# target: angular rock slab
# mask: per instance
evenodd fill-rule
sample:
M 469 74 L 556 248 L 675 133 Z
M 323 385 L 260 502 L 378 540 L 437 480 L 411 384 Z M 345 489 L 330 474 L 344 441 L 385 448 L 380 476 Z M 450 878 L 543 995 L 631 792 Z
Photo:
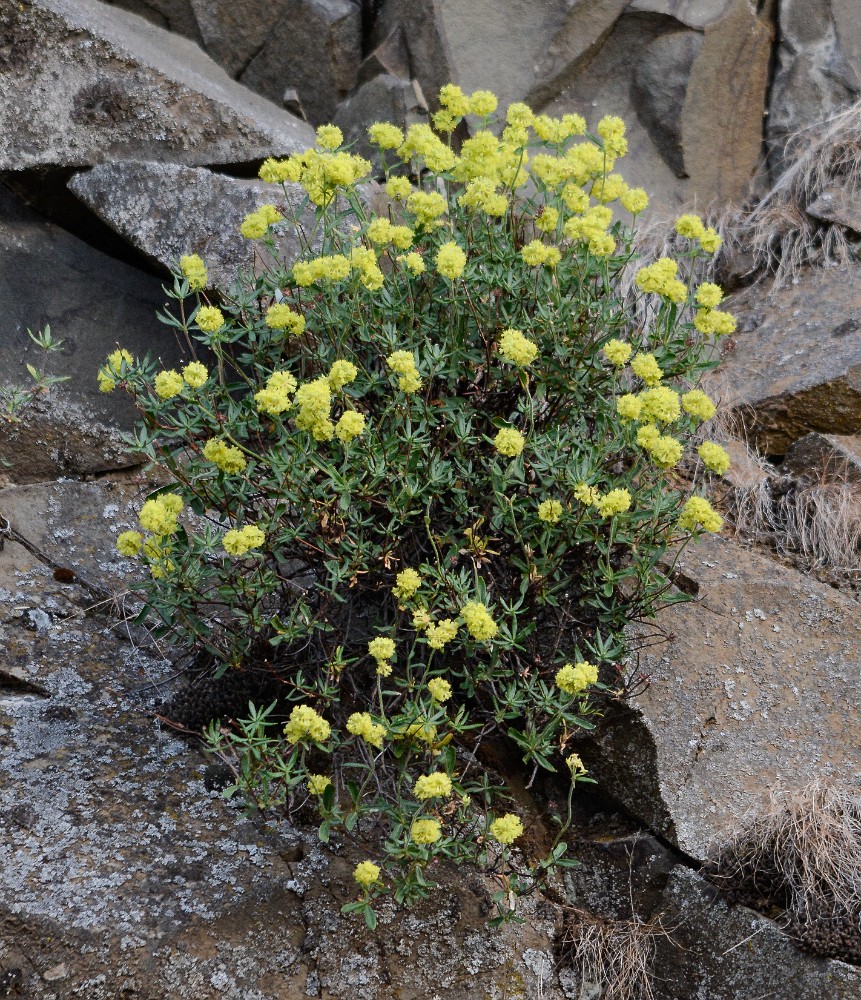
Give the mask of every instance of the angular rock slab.
M 647 690 L 631 702 L 629 711 L 609 720 L 589 761 L 603 788 L 646 824 L 695 858 L 704 859 L 710 848 L 736 830 L 745 812 L 766 806 L 771 790 L 792 788 L 815 777 L 838 776 L 850 785 L 861 780 L 861 733 L 856 722 L 861 715 L 861 605 L 830 588 L 724 539 L 709 538 L 687 548 L 677 568 L 697 600 L 665 610 L 657 622 L 668 642 L 650 645 L 641 653 L 640 668 L 651 680 Z
M 861 432 L 861 266 L 852 264 L 845 267 L 807 270 L 794 284 L 768 296 L 756 285 L 734 298 L 729 307 L 739 318 L 739 330 L 719 370 L 726 385 L 725 402 L 734 408 L 760 452 L 782 456 L 793 442 L 814 430 L 826 434 L 851 435 Z
M 26 386 L 31 382 L 26 363 L 70 380 L 52 389 L 50 395 L 22 415 L 22 424 L 0 426 L 0 459 L 12 466 L 0 465 L 0 473 L 22 482 L 99 472 L 128 466 L 135 461 L 118 440 L 117 427 L 131 428 L 136 413 L 123 393 L 101 394 L 95 374 L 106 357 L 120 343 L 138 357 L 150 352 L 169 366 L 180 363 L 184 356 L 171 331 L 156 319 L 156 312 L 165 306 L 160 280 L 105 255 L 60 228 L 50 224 L 0 187 L 0 355 L 0 384 Z M 60 352 L 45 358 L 28 337 L 27 330 L 38 331 L 48 324 L 55 339 L 64 341 Z
M 811 433 L 800 439 L 791 446 L 781 466 L 781 471 L 800 478 L 814 481 L 827 480 L 861 485 L 861 437 Z
M 711 1000 L 763 1000 L 770 997 L 803 1000 L 854 1000 L 861 995 L 861 972 L 854 966 L 838 961 L 815 958 L 798 950 L 775 922 L 745 907 L 727 905 L 703 879 L 689 869 L 677 867 L 671 873 L 658 909 L 665 927 L 672 928 L 671 937 L 657 936 L 655 963 L 657 994 L 662 1000 L 689 1000 L 702 997 Z
M 8 53 L 0 80 L 0 170 L 21 170 L 38 167 L 81 167 L 117 159 L 150 159 L 191 164 L 245 163 L 271 155 L 285 155 L 305 148 L 314 141 L 310 127 L 233 81 L 191 41 L 159 28 L 137 16 L 92 0 L 35 0 L 30 4 L 4 3 L 0 8 L 0 36 Z
M 244 238 L 238 229 L 246 214 L 267 203 L 277 204 L 284 213 L 292 215 L 305 193 L 297 186 L 290 186 L 287 199 L 281 186 L 260 181 L 238 179 L 199 168 L 164 163 L 127 161 L 100 165 L 87 172 L 75 175 L 67 184 L 73 193 L 108 225 L 149 258 L 166 268 L 176 267 L 182 254 L 198 253 L 205 261 L 212 286 L 226 288 L 235 280 L 239 272 L 249 270 L 254 263 L 257 244 Z M 279 257 L 289 265 L 301 254 L 301 246 L 295 234 L 288 230 L 278 239 Z

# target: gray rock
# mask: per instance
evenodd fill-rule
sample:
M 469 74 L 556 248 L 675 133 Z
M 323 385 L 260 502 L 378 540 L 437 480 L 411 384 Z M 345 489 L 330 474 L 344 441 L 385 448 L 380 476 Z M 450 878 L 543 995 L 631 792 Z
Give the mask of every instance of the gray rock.
M 291 16 L 291 0 L 189 0 L 193 9 L 205 49 L 209 55 L 225 69 L 229 75 L 235 78 L 241 74 L 269 40 L 277 24 L 283 19 Z
M 712 23 L 721 19 L 729 10 L 734 0 L 632 0 L 627 9 L 631 12 L 646 12 L 657 13 L 674 19 L 687 27 L 700 30 Z
M 682 115 L 691 69 L 703 42 L 703 36 L 697 31 L 674 31 L 659 35 L 642 50 L 632 75 L 632 90 L 636 103 L 637 113 L 661 155 L 678 178 L 686 176 L 682 138 Z
M 43 220 L 0 187 L 0 299 L 5 304 L 0 325 L 0 383 L 25 386 L 31 381 L 25 367 L 27 363 L 71 379 L 52 390 L 48 400 L 24 415 L 23 424 L 3 427 L 0 437 L 0 460 L 12 466 L 0 470 L 18 481 L 92 473 L 128 466 L 134 459 L 118 444 L 116 426 L 130 428 L 135 414 L 129 402 L 118 393 L 106 395 L 99 392 L 96 371 L 118 342 L 139 357 L 149 352 L 174 366 L 183 356 L 171 332 L 155 318 L 165 301 L 158 279 L 98 252 L 87 244 Z M 47 363 L 26 334 L 50 324 L 54 338 L 64 341 L 61 353 L 48 355 Z
M 641 653 L 640 668 L 651 684 L 617 719 L 610 718 L 588 763 L 604 789 L 642 821 L 694 858 L 704 858 L 712 845 L 733 833 L 745 812 L 766 808 L 771 790 L 795 787 L 801 774 L 806 780 L 838 774 L 850 784 L 861 779 L 856 733 L 846 721 L 861 709 L 857 680 L 861 659 L 861 609 L 857 603 L 829 587 L 721 538 L 708 538 L 685 551 L 678 567 L 686 591 L 696 594 L 696 602 L 673 607 L 659 616 L 658 625 L 670 638 L 665 645 L 651 645 Z
M 109 5 L 118 7 L 145 18 L 160 27 L 180 34 L 197 42 L 201 41 L 201 35 L 191 0 L 102 0 Z
M 117 159 L 152 159 L 193 164 L 249 162 L 270 155 L 285 155 L 309 146 L 313 134 L 307 125 L 234 82 L 192 42 L 156 27 L 134 15 L 91 0 L 36 0 L 31 4 L 5 4 L 0 11 L 0 27 L 9 55 L 0 82 L 0 169 L 17 171 L 37 167 L 81 167 Z
M 363 60 L 359 68 L 357 84 L 361 85 L 380 75 L 391 75 L 405 80 L 410 78 L 409 54 L 402 26 L 398 23 L 389 33 Z
M 370 143 L 367 134 L 367 127 L 377 121 L 389 122 L 404 127 L 428 121 L 428 110 L 422 95 L 414 81 L 405 80 L 389 75 L 381 75 L 362 85 L 340 106 L 333 122 L 343 129 L 346 143 L 354 143 L 353 151 L 373 161 L 378 161 L 380 151 Z
M 739 318 L 739 331 L 734 337 L 734 348 L 726 354 L 721 369 L 727 386 L 725 399 L 743 421 L 752 440 L 761 452 L 779 456 L 785 454 L 792 442 L 813 431 L 829 434 L 853 435 L 861 431 L 861 285 L 861 267 L 852 265 L 839 268 L 807 270 L 794 284 L 766 297 L 760 287 L 754 286 L 733 299 L 729 307 Z
M 249 269 L 254 262 L 257 245 L 241 236 L 239 227 L 245 215 L 266 203 L 275 203 L 291 214 L 305 195 L 298 185 L 291 185 L 288 204 L 281 186 L 252 180 L 241 180 L 200 168 L 150 162 L 126 162 L 100 165 L 85 173 L 75 175 L 69 182 L 70 189 L 100 218 L 141 252 L 164 268 L 175 267 L 183 254 L 197 253 L 205 260 L 212 286 L 226 288 L 235 280 L 239 271 Z M 290 230 L 278 239 L 279 257 L 291 264 L 301 253 L 300 243 Z
M 823 480 L 861 484 L 861 437 L 822 434 L 813 432 L 801 438 L 790 447 L 781 466 L 781 472 L 806 480 L 818 482 Z
M 840 962 L 814 958 L 799 951 L 774 922 L 746 908 L 728 906 L 700 876 L 686 868 L 677 867 L 670 875 L 660 906 L 663 926 L 671 929 L 669 936 L 659 934 L 655 938 L 656 995 L 662 1000 L 751 1000 L 772 997 L 792 997 L 796 1000 L 854 1000 L 861 994 L 861 975 L 856 967 Z
M 855 191 L 849 191 L 838 187 L 834 187 L 821 192 L 815 200 L 806 207 L 807 213 L 820 221 L 844 226 L 856 232 L 861 233 L 861 192 Z
M 241 76 L 243 84 L 279 103 L 287 87 L 296 89 L 309 121 L 316 125 L 330 121 L 339 103 L 356 84 L 361 60 L 361 8 L 352 0 L 286 0 L 261 49 L 248 64 Z

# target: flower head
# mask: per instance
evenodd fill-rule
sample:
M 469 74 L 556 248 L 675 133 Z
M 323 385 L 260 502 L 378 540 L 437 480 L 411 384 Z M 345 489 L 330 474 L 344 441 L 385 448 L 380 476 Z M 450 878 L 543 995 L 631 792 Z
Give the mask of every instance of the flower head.
M 206 268 L 203 261 L 199 255 L 195 254 L 182 256 L 180 259 L 180 271 L 188 282 L 191 291 L 199 291 L 206 287 L 208 280 Z
M 452 784 L 448 775 L 443 772 L 434 772 L 428 775 L 422 775 L 417 778 L 414 785 L 414 795 L 421 800 L 438 797 L 445 797 L 451 794 Z
M 242 556 L 252 549 L 261 547 L 265 540 L 265 534 L 257 525 L 249 524 L 240 529 L 231 529 L 226 532 L 222 541 L 223 548 L 230 556 Z
M 348 732 L 361 738 L 370 745 L 378 749 L 382 748 L 383 742 L 386 732 L 385 727 L 374 722 L 370 714 L 366 712 L 350 714 L 346 726 Z
M 380 880 L 381 868 L 375 864 L 369 861 L 363 861 L 356 865 L 354 872 L 354 880 L 361 886 L 366 889 Z
M 722 476 L 729 469 L 731 462 L 728 452 L 722 447 L 714 442 L 706 441 L 701 444 L 697 450 L 705 466 L 710 470 Z
M 519 431 L 513 428 L 502 428 L 498 432 L 494 439 L 494 445 L 498 453 L 504 456 L 514 458 L 522 453 L 525 443 L 525 438 Z
M 327 788 L 332 785 L 332 781 L 328 776 L 319 774 L 309 774 L 307 782 L 308 792 L 313 795 L 323 795 Z
M 342 442 L 346 444 L 358 437 L 364 432 L 366 420 L 365 415 L 352 410 L 347 410 L 342 415 L 335 425 L 334 432 L 335 436 Z
M 195 318 L 198 326 L 202 331 L 212 333 L 221 329 L 224 325 L 224 317 L 220 309 L 216 307 L 206 306 L 201 306 L 198 310 Z
M 184 387 L 185 383 L 181 375 L 173 369 L 157 373 L 154 380 L 154 388 L 157 395 L 162 399 L 166 400 L 174 397 L 180 394 Z
M 437 820 L 431 819 L 418 819 L 413 822 L 410 832 L 411 839 L 415 844 L 425 845 L 433 843 L 440 839 L 442 832 L 440 824 Z
M 438 272 L 453 281 L 461 276 L 466 266 L 466 254 L 455 242 L 447 242 L 441 247 L 435 258 Z
M 134 531 L 123 531 L 117 538 L 116 547 L 118 552 L 122 555 L 128 557 L 136 556 L 140 553 L 143 543 L 143 537 L 140 532 Z
M 538 507 L 538 516 L 539 520 L 552 524 L 558 523 L 563 513 L 563 508 L 560 501 L 552 499 L 548 499 L 541 502 Z
M 340 128 L 334 125 L 328 124 L 319 126 L 316 132 L 316 136 L 317 144 L 321 147 L 328 150 L 334 150 L 340 147 L 343 143 L 343 134 Z
M 693 532 L 700 528 L 708 532 L 719 532 L 723 524 L 723 519 L 712 507 L 707 499 L 697 496 L 692 496 L 685 503 L 682 513 L 677 524 L 681 530 Z
M 207 368 L 202 363 L 194 361 L 185 366 L 182 372 L 182 376 L 187 385 L 194 389 L 202 387 L 208 379 L 209 375 Z
M 314 742 L 322 743 L 329 739 L 331 732 L 330 724 L 312 708 L 306 705 L 295 705 L 291 712 L 290 718 L 284 729 L 285 739 L 293 745 L 308 739 Z
M 532 363 L 539 352 L 536 344 L 524 336 L 521 331 L 514 329 L 506 329 L 501 334 L 499 344 L 500 353 L 504 359 L 518 366 L 525 367 Z
M 564 692 L 572 696 L 578 694 L 590 686 L 596 683 L 598 679 L 598 668 L 587 661 L 581 661 L 574 665 L 567 663 L 558 671 L 555 677 L 555 684 Z
M 498 628 L 483 602 L 470 601 L 461 608 L 461 616 L 471 636 L 478 641 L 488 641 L 496 635 Z
M 418 590 L 421 585 L 421 578 L 419 574 L 415 569 L 407 568 L 396 575 L 396 584 L 392 591 L 396 598 L 401 601 L 409 600 Z
M 629 491 L 625 489 L 613 489 L 601 497 L 597 504 L 597 509 L 602 517 L 610 517 L 628 510 L 631 504 L 631 497 Z
M 430 694 L 434 701 L 441 703 L 448 701 L 452 695 L 452 688 L 450 683 L 443 678 L 435 677 L 428 681 L 427 687 Z
M 523 834 L 524 828 L 521 820 L 514 814 L 508 813 L 492 822 L 489 829 L 492 837 L 499 843 L 503 845 L 510 845 Z
M 630 345 L 614 338 L 609 341 L 603 348 L 603 352 L 607 359 L 614 365 L 618 367 L 624 366 L 631 356 L 632 350 Z

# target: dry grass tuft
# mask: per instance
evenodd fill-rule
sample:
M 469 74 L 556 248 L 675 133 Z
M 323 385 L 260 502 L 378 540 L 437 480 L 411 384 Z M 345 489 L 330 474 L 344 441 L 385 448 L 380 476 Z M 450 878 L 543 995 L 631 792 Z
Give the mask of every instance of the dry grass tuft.
M 575 972 L 580 996 L 604 1000 L 655 1000 L 652 985 L 654 974 L 655 938 L 666 933 L 658 921 L 622 920 L 609 920 L 583 910 L 571 907 L 566 909 L 565 921 L 559 949 L 560 965 Z
M 709 878 L 736 900 L 764 911 L 774 906 L 785 912 L 789 929 L 806 951 L 856 962 L 861 961 L 861 793 L 819 779 L 800 789 L 773 794 L 770 811 L 755 819 L 716 853 L 708 869 Z

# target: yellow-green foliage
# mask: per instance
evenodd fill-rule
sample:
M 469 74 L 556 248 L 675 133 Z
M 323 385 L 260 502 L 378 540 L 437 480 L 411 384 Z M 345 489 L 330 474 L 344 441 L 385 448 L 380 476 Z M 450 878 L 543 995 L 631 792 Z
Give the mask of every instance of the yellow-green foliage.
M 661 565 L 667 546 L 721 523 L 703 496 L 688 497 L 673 469 L 684 457 L 697 462 L 692 438 L 715 408 L 695 384 L 705 337 L 733 323 L 717 311 L 721 293 L 693 278 L 717 237 L 693 216 L 679 222 L 691 239 L 683 270 L 666 258 L 641 271 L 637 284 L 650 304 L 648 324 L 637 323 L 618 292 L 621 272 L 631 264 L 634 216 L 648 201 L 614 170 L 627 149 L 622 121 L 608 116 L 590 133 L 580 116 L 537 117 L 522 103 L 497 120 L 494 95 L 448 86 L 432 127 L 376 124 L 368 131 L 386 167 L 387 214 L 372 217 L 356 189 L 372 166 L 343 149 L 337 127 L 320 128 L 317 149 L 262 165 L 261 178 L 274 184 L 300 184 L 316 209 L 316 230 L 300 236 L 321 251 L 247 274 L 217 306 L 207 303 L 205 262 L 185 256 L 171 293 L 178 309 L 164 320 L 208 350 L 212 363 L 193 362 L 179 373 L 113 354 L 99 375 L 105 390 L 123 384 L 144 416 L 132 444 L 171 470 L 176 484 L 142 510 L 140 532 L 121 535 L 119 548 L 147 564 L 146 605 L 177 643 L 209 650 L 219 669 L 265 663 L 282 678 L 292 712 L 283 735 L 269 721 L 274 709 L 255 709 L 231 737 L 212 730 L 214 746 L 242 756 L 238 785 L 261 806 L 316 804 L 324 840 L 338 826 L 353 831 L 374 815 L 381 868 L 359 867 L 360 909 L 372 921 L 371 899 L 390 884 L 401 902 L 427 892 L 424 870 L 433 857 L 503 863 L 524 829 L 515 814 L 494 815 L 494 794 L 466 750 L 495 730 L 514 742 L 526 763 L 583 779 L 583 764 L 565 746 L 596 710 L 594 692 L 620 683 L 626 623 L 652 615 L 669 590 Z M 270 203 L 245 218 L 241 232 L 277 253 L 274 236 L 291 221 Z M 464 114 L 472 115 L 472 134 L 456 152 L 450 135 Z M 699 452 L 712 469 L 725 467 L 722 451 L 712 444 Z M 500 898 L 507 915 L 509 894 L 530 883 L 512 876 Z M 559 843 L 533 874 L 560 862 L 566 848 Z

